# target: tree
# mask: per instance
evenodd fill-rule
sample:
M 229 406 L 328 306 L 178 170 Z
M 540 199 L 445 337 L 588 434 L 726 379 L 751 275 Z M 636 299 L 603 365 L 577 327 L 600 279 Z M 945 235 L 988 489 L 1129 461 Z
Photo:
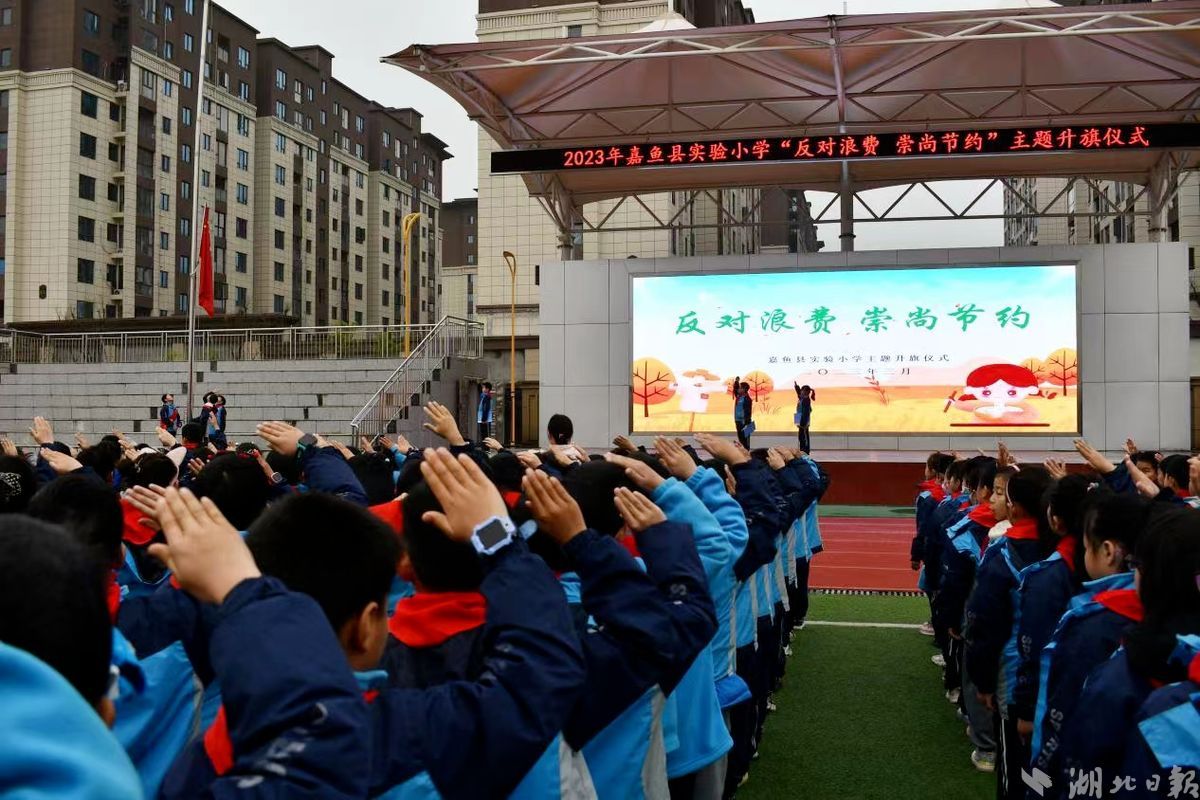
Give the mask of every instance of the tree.
M 1050 380 L 1049 372 L 1046 363 L 1037 358 L 1032 357 L 1021 362 L 1021 366 L 1027 369 L 1034 374 L 1039 383 L 1046 382 Z
M 758 401 L 762 398 L 768 396 L 774 389 L 774 384 L 772 378 L 764 372 L 756 370 L 742 377 L 742 382 L 749 384 L 749 394 L 754 401 Z
M 632 394 L 635 400 L 642 402 L 644 418 L 649 416 L 649 405 L 662 403 L 674 396 L 675 392 L 671 385 L 675 383 L 675 376 L 669 367 L 658 359 L 646 357 L 635 361 L 633 368 Z
M 1045 362 L 1046 371 L 1048 378 L 1062 387 L 1064 398 L 1068 393 L 1068 385 L 1073 384 L 1078 385 L 1078 363 L 1076 350 L 1069 348 L 1062 348 L 1051 353 Z

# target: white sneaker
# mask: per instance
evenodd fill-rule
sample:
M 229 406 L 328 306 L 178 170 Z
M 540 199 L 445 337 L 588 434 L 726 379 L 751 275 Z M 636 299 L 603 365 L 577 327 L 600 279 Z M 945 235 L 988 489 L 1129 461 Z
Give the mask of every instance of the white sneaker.
M 940 653 L 932 656 L 931 659 L 932 663 L 933 663 L 939 667 L 945 667 L 946 663 L 944 657 Z
M 919 630 L 920 633 L 927 636 L 933 636 L 935 633 L 933 626 L 928 622 L 925 622 L 920 625 Z
M 971 755 L 971 760 L 976 769 L 982 772 L 991 773 L 995 771 L 995 752 L 986 752 L 975 749 Z
M 784 647 L 784 653 L 786 657 L 791 657 L 792 655 L 792 649 L 789 645 Z
M 946 691 L 945 695 L 948 702 L 954 705 L 958 704 L 961 694 L 961 690 L 957 688 Z
M 806 619 L 801 619 L 796 626 L 796 630 L 803 630 L 806 626 Z

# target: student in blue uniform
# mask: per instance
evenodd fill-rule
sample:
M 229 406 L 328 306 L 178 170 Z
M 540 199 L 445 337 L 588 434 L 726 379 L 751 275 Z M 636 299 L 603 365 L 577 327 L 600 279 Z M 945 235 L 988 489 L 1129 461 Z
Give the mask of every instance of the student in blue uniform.
M 1181 797 L 1196 793 L 1194 789 L 1200 785 L 1200 635 L 1177 636 L 1177 644 L 1170 658 L 1172 664 L 1187 669 L 1186 679 L 1155 689 L 1136 714 L 1137 730 L 1129 738 L 1120 774 L 1132 791 L 1121 795 L 1145 800 L 1174 794 Z
M 1089 674 L 1072 714 L 1061 732 L 1060 771 L 1051 778 L 1069 788 L 1073 777 L 1099 768 L 1104 776 L 1117 776 L 1136 731 L 1137 714 L 1155 688 L 1186 679 L 1189 665 L 1174 657 L 1181 637 L 1200 635 L 1200 591 L 1195 580 L 1200 568 L 1200 516 L 1189 508 L 1156 508 L 1135 552 L 1136 586 L 1144 611 L 1142 621 L 1127 632 L 1123 647 Z
M 925 537 L 927 530 L 926 526 L 930 516 L 946 496 L 947 469 L 956 461 L 952 455 L 935 452 L 927 458 L 924 474 L 924 479 L 918 486 L 918 494 L 915 501 L 915 531 L 910 547 L 910 565 L 914 572 L 919 571 L 924 560 L 926 548 Z M 931 621 L 922 624 L 920 633 L 930 636 L 935 635 Z M 926 597 L 932 600 L 930 591 L 926 589 Z
M 929 514 L 918 534 L 923 549 L 921 559 L 924 566 L 919 581 L 919 586 L 931 599 L 940 586 L 940 573 L 943 533 L 962 513 L 969 504 L 969 496 L 964 490 L 964 476 L 968 465 L 966 460 L 956 460 L 947 467 L 945 497 Z M 936 641 L 939 647 L 944 643 L 939 637 Z
M 1084 584 L 1081 592 L 1071 599 L 1050 640 L 1040 653 L 1038 695 L 1031 746 L 1031 766 L 1053 776 L 1059 774 L 1060 732 L 1070 721 L 1086 677 L 1093 669 L 1112 655 L 1128 630 L 1142 619 L 1141 603 L 1134 588 L 1133 555 L 1150 514 L 1150 502 L 1136 495 L 1105 492 L 1091 499 L 1083 514 L 1084 560 L 1090 581 Z M 1066 796 L 1066 786 L 1053 786 L 1043 795 L 1051 800 Z
M 794 381 L 794 387 L 797 397 L 797 402 L 794 420 L 798 430 L 798 440 L 799 448 L 805 453 L 811 453 L 811 443 L 810 430 L 813 405 L 816 399 L 816 392 L 808 385 L 801 386 Z

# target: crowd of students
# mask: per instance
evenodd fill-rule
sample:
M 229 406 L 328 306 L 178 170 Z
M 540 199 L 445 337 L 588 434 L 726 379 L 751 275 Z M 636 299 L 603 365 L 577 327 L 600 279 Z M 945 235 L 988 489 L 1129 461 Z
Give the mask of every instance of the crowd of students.
M 421 452 L 401 437 L 362 440 L 356 449 L 277 421 L 257 426 L 262 442 L 228 445 L 197 421 L 183 424 L 176 442 L 168 412 L 153 447 L 118 433 L 68 447 L 41 416 L 33 421 L 31 451 L 0 439 L 0 687 L 6 712 L 0 731 L 0 795 L 26 798 L 255 797 L 365 798 L 729 798 L 746 778 L 779 685 L 793 632 L 805 623 L 809 561 L 821 548 L 816 509 L 829 477 L 806 453 L 783 448 L 750 452 L 730 440 L 700 434 L 695 444 L 658 437 L 650 452 L 619 436 L 612 451 L 596 456 L 572 444 L 571 420 L 555 414 L 545 451 L 514 453 L 493 440 L 467 441 L 448 409 L 430 402 L 425 426 L 446 443 Z
M 930 602 L 931 619 L 923 628 L 939 651 L 931 659 L 944 669 L 941 689 L 965 725 L 975 767 L 996 774 L 998 799 L 1200 797 L 1200 512 L 1200 458 L 1143 451 L 1128 440 L 1124 460 L 1115 464 L 1082 439 L 1075 445 L 1087 466 L 1081 470 L 1052 459 L 1041 465 L 1020 465 L 1002 443 L 996 457 L 933 453 L 928 459 L 916 506 L 916 532 L 910 561 Z

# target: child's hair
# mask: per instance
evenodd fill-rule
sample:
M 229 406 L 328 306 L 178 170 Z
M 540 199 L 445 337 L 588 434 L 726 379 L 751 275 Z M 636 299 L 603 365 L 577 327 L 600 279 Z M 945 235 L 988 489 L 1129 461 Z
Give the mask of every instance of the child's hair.
M 580 506 L 586 526 L 604 535 L 614 535 L 622 529 L 624 522 L 614 504 L 614 490 L 619 487 L 637 490 L 626 475 L 624 469 L 618 465 L 602 461 L 593 461 L 576 467 L 563 477 L 563 486 Z
M 389 457 L 374 453 L 363 453 L 352 457 L 348 463 L 366 493 L 369 506 L 388 502 L 394 498 L 393 460 Z
M 36 476 L 32 467 L 24 458 L 17 456 L 0 456 L 0 514 L 9 513 L 19 513 L 23 511 L 36 490 Z
M 488 390 L 492 390 L 492 384 L 486 381 L 482 383 L 482 387 Z
M 1038 537 L 1041 544 L 1044 557 L 1054 550 L 1058 542 L 1050 530 L 1046 510 L 1046 493 L 1052 482 L 1051 474 L 1044 468 L 1039 466 L 1028 466 L 1015 473 L 1009 480 L 1006 490 L 1007 497 L 1010 505 L 1019 507 L 1028 516 L 1036 520 L 1038 528 Z
M 70 474 L 60 477 L 42 487 L 29 502 L 27 512 L 31 517 L 60 525 L 84 546 L 99 563 L 112 569 L 120 563 L 122 554 L 121 549 L 124 524 L 123 513 L 116 493 L 106 484 L 94 476 L 82 474 Z
M 262 470 L 255 459 L 231 453 L 223 453 L 211 458 L 193 482 L 191 488 L 197 497 L 208 497 L 218 508 L 230 523 L 239 530 L 246 530 L 265 508 L 269 494 L 269 488 Z
M 96 705 L 107 693 L 112 649 L 112 625 L 106 601 L 106 571 L 84 546 L 60 527 L 20 515 L 0 516 L 0 573 L 3 589 L 0 593 L 0 641 L 31 653 L 61 674 L 89 704 Z
M 1127 559 L 1132 557 L 1149 518 L 1152 505 L 1150 501 L 1132 493 L 1117 493 L 1099 488 L 1092 491 L 1083 511 L 1082 528 L 1085 541 L 1089 549 L 1096 550 L 1105 541 L 1113 541 L 1120 545 L 1126 554 Z
M 1189 485 L 1189 471 L 1188 456 L 1173 454 L 1164 458 L 1160 464 L 1160 468 L 1165 478 L 1172 478 L 1180 490 L 1187 490 Z
M 222 405 L 222 406 L 226 404 L 226 398 L 222 395 L 215 395 L 214 398 L 215 403 Z
M 997 463 L 996 459 L 986 456 L 975 456 L 967 461 L 963 479 L 964 487 L 973 492 L 982 487 L 991 488 Z
M 1004 467 L 999 467 L 993 477 L 992 484 L 994 488 L 996 480 L 1002 479 L 1006 481 L 1010 480 L 1013 475 L 1017 474 L 1018 470 L 1012 466 L 1006 466 Z
M 121 473 L 123 488 L 130 488 L 136 486 L 148 486 L 153 485 L 165 487 L 170 486 L 178 476 L 178 470 L 174 462 L 165 454 L 154 452 L 145 452 L 134 460 L 124 460 L 118 463 L 118 468 Z
M 816 394 L 814 389 L 810 385 L 806 384 L 800 387 L 802 393 L 808 392 L 810 400 L 816 400 Z
M 362 507 L 329 494 L 312 493 L 291 496 L 274 504 L 251 525 L 245 541 L 262 573 L 280 579 L 289 589 L 309 595 L 318 603 L 335 630 L 360 613 L 371 602 L 384 603 L 393 580 L 399 553 L 398 539 L 389 526 Z
M 422 481 L 412 486 L 402 504 L 404 532 L 402 544 L 418 580 L 424 589 L 431 591 L 476 591 L 484 578 L 479 558 L 472 543 L 450 540 L 436 527 L 422 520 L 424 513 L 443 510 L 429 486 Z
M 574 435 L 573 424 L 569 417 L 563 414 L 556 414 L 552 415 L 548 423 L 548 433 L 552 444 L 569 444 Z
M 1152 464 L 1156 470 L 1159 466 L 1158 453 L 1154 451 L 1140 450 L 1130 455 L 1130 459 L 1135 465 L 1142 464 Z
M 251 442 L 242 442 L 236 445 L 235 452 L 244 455 L 248 455 L 255 458 L 263 452 L 256 443 Z
M 103 439 L 92 446 L 81 450 L 77 456 L 79 463 L 86 467 L 91 467 L 104 481 L 110 481 L 117 464 L 122 458 L 123 454 L 119 444 L 111 440 Z
M 1083 524 L 1086 507 L 1094 484 L 1088 476 L 1077 474 L 1070 474 L 1057 481 L 1047 490 L 1045 500 L 1048 509 L 1048 513 L 1061 520 L 1065 528 L 1062 538 L 1069 538 L 1075 541 L 1075 554 L 1073 572 L 1077 583 L 1087 579 L 1087 574 L 1083 552 Z
M 170 394 L 172 393 L 164 393 L 161 397 L 161 402 L 165 404 L 167 402 L 167 398 L 172 395 Z
M 1127 635 L 1126 649 L 1133 672 L 1145 678 L 1170 682 L 1184 679 L 1187 666 L 1167 663 L 1176 643 L 1176 636 L 1200 633 L 1200 589 L 1195 581 L 1200 569 L 1200 516 L 1193 510 L 1156 505 L 1136 549 L 1140 575 L 1138 590 L 1144 611 L 1143 621 Z
M 181 430 L 181 437 L 183 442 L 188 443 L 199 444 L 202 440 L 204 436 L 204 429 L 199 423 L 191 422 L 184 424 Z
M 489 463 L 496 484 L 502 491 L 517 492 L 522 492 L 522 479 L 524 475 L 525 468 L 516 455 L 507 451 L 497 453 L 490 458 Z
M 942 465 L 945 454 L 944 454 L 939 451 L 935 451 L 928 456 L 926 461 L 926 465 L 930 470 L 936 474 L 943 474 L 945 469 L 939 470 L 938 467 Z
M 747 394 L 750 390 L 750 386 L 748 382 L 741 382 L 740 385 L 740 389 L 743 394 Z
M 967 460 L 955 460 L 947 467 L 946 476 L 947 481 L 963 481 L 968 464 Z

